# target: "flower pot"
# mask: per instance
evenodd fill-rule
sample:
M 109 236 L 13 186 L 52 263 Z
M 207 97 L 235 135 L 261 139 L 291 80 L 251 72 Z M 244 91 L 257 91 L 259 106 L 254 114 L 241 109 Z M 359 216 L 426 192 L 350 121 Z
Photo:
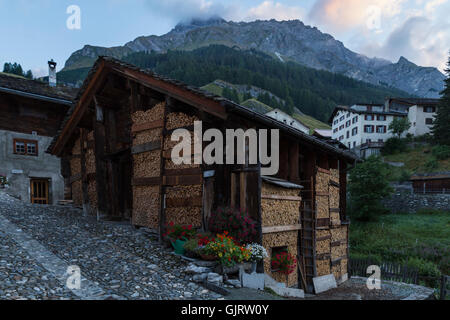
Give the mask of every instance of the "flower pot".
M 217 259 L 218 258 L 214 255 L 210 255 L 202 254 L 199 256 L 203 259 L 201 260 L 210 261 L 216 261 Z
M 171 243 L 174 249 L 176 254 L 183 255 L 185 254 L 184 244 L 185 245 L 187 241 L 188 240 L 181 240 L 179 239 L 174 242 L 172 240 Z
M 251 269 L 251 273 L 256 273 L 257 269 L 257 263 L 256 261 L 252 261 Z

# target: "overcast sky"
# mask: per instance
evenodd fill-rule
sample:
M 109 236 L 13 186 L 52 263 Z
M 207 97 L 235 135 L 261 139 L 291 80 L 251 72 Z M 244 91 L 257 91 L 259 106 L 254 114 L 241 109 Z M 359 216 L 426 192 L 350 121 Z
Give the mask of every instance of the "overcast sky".
M 280 0 L 276 1 L 252 0 L 167 0 L 161 1 L 145 0 L 0 0 L 0 34 L 1 38 L 0 51 L 0 64 L 17 61 L 26 69 L 32 69 L 35 75 L 47 75 L 47 60 L 52 58 L 59 63 L 58 69 L 62 68 L 70 54 L 87 44 L 101 46 L 118 46 L 144 35 L 161 35 L 170 31 L 179 21 L 195 17 L 205 17 L 218 14 L 227 20 L 240 21 L 250 21 L 258 19 L 273 19 L 281 20 L 298 19 L 309 25 L 316 26 L 323 32 L 329 33 L 342 42 L 350 49 L 370 57 L 381 57 L 395 62 L 402 56 L 422 66 L 435 66 L 444 71 L 450 48 L 450 0 Z M 77 5 L 81 11 L 81 29 L 68 30 L 67 21 L 71 15 L 66 12 L 70 5 Z

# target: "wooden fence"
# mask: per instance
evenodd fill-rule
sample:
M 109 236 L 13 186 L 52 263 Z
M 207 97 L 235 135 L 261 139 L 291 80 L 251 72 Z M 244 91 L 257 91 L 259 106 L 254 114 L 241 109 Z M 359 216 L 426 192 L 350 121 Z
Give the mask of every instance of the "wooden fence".
M 376 265 L 380 267 L 381 271 L 381 279 L 413 284 L 417 284 L 419 276 L 418 269 L 409 267 L 405 265 L 397 264 L 399 263 L 384 262 L 380 264 L 376 262 L 369 259 L 350 259 L 350 274 L 353 276 L 357 276 L 368 277 L 367 268 L 372 265 Z
M 419 269 L 410 267 L 401 264 L 389 262 L 378 263 L 370 259 L 350 259 L 349 264 L 349 268 L 350 276 L 357 276 L 366 277 L 370 276 L 367 272 L 367 268 L 372 265 L 376 265 L 380 267 L 381 271 L 381 280 L 388 280 L 419 285 L 425 283 L 429 286 L 439 289 L 440 292 L 439 297 L 441 300 L 445 300 L 447 296 L 450 296 L 450 276 L 446 275 L 439 277 L 419 276 Z

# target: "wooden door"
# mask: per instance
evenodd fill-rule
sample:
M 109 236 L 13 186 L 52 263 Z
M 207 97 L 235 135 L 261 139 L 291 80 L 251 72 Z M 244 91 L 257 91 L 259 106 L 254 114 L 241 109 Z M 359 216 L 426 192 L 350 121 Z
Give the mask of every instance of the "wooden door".
M 45 179 L 32 179 L 30 183 L 31 185 L 31 203 L 36 204 L 49 204 L 49 181 Z

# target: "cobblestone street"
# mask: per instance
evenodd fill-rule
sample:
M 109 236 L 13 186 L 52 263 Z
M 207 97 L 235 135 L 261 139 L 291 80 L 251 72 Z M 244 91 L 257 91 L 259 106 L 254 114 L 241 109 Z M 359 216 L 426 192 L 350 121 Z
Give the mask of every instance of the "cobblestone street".
M 136 229 L 127 224 L 104 222 L 98 222 L 93 218 L 83 217 L 81 211 L 66 207 L 33 205 L 16 200 L 0 192 L 0 299 L 138 299 L 169 300 L 184 299 L 218 299 L 222 297 L 188 280 L 189 276 L 184 273 L 187 264 L 162 246 L 145 231 Z M 68 266 L 78 266 L 81 270 L 82 277 L 80 290 L 71 290 L 67 288 L 66 283 L 68 277 L 67 270 Z

